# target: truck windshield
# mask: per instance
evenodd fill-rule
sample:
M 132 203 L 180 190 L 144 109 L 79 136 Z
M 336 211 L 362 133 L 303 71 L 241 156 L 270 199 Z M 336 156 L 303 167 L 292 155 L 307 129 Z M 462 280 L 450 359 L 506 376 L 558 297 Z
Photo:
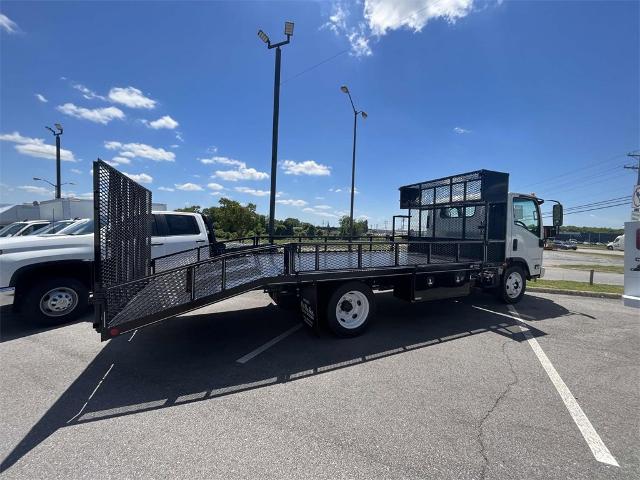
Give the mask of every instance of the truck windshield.
M 73 224 L 76 221 L 72 220 L 65 220 L 63 221 L 59 221 L 52 224 L 47 225 L 28 234 L 29 235 L 34 235 L 53 234 L 59 232 L 66 227 Z
M 7 237 L 12 236 L 27 225 L 26 223 L 22 222 L 16 222 L 6 226 L 0 230 L 0 237 Z
M 59 231 L 56 235 L 80 235 L 93 233 L 94 224 L 93 220 L 87 220 L 83 221 L 77 222 Z

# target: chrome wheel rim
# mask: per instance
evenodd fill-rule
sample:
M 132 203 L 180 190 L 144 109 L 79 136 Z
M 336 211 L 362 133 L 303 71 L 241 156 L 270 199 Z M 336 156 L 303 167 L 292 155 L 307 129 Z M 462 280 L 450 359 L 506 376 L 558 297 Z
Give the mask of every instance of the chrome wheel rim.
M 355 329 L 361 326 L 367 320 L 370 308 L 368 299 L 366 295 L 359 291 L 349 291 L 341 296 L 336 305 L 336 319 L 341 326 L 347 329 Z
M 65 287 L 58 287 L 48 291 L 41 297 L 40 304 L 40 309 L 43 314 L 50 317 L 57 317 L 65 315 L 75 309 L 78 304 L 78 295 L 73 289 Z
M 523 280 L 522 275 L 518 272 L 513 271 L 507 278 L 505 284 L 506 293 L 509 298 L 517 298 L 521 294 L 523 286 Z

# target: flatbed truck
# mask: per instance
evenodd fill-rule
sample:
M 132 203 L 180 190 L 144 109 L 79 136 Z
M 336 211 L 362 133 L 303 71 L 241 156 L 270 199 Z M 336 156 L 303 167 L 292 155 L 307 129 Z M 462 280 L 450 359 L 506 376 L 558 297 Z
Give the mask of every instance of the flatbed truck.
M 508 174 L 486 169 L 417 183 L 400 187 L 400 208 L 407 210 L 408 229 L 404 235 L 376 240 L 351 239 L 331 241 L 309 238 L 277 243 L 273 238 L 219 242 L 151 259 L 150 246 L 151 192 L 99 159 L 94 165 L 94 243 L 94 279 L 92 301 L 96 305 L 94 326 L 104 340 L 252 290 L 264 290 L 280 306 L 298 309 L 303 321 L 316 331 L 324 323 L 338 336 L 356 336 L 368 327 L 375 314 L 375 290 L 392 290 L 396 297 L 411 302 L 460 297 L 470 294 L 473 287 L 491 290 L 506 303 L 517 303 L 526 292 L 526 281 L 543 276 L 542 258 L 545 233 L 551 230 L 543 226 L 540 206 L 544 201 L 533 195 L 508 193 Z M 562 225 L 562 206 L 557 202 L 553 207 L 554 227 Z

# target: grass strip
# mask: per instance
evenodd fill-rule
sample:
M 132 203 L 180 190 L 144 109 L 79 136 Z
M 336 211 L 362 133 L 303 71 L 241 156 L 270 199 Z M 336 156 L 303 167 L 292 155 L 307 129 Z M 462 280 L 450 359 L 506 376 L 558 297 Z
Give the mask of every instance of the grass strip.
M 557 265 L 556 268 L 560 268 L 567 269 L 587 271 L 594 270 L 595 272 L 608 273 L 613 273 L 624 274 L 624 266 L 620 265 L 613 265 L 591 264 L 569 264 L 567 265 Z
M 538 279 L 537 281 L 528 283 L 528 288 L 535 289 L 536 287 L 551 288 L 555 288 L 561 290 L 569 290 L 590 292 L 603 293 L 610 293 L 623 294 L 623 286 L 619 285 L 597 284 L 591 285 L 586 282 L 582 282 L 563 280 L 552 280 Z

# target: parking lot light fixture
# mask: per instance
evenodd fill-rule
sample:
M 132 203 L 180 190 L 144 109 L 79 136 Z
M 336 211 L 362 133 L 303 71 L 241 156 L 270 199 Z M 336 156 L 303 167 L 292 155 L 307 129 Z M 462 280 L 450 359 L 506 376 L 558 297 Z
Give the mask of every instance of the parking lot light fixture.
M 56 130 L 55 130 L 48 126 L 44 127 L 51 132 L 55 136 L 56 142 L 56 177 L 55 194 L 55 198 L 57 199 L 61 198 L 61 175 L 60 152 L 60 137 L 63 133 L 63 126 L 59 123 L 54 124 Z
M 271 183 L 270 190 L 270 197 L 269 220 L 268 229 L 271 243 L 273 241 L 275 222 L 275 203 L 277 190 L 276 189 L 277 161 L 278 135 L 279 113 L 280 80 L 281 64 L 281 47 L 289 43 L 294 29 L 294 23 L 286 21 L 284 31 L 287 39 L 278 43 L 272 44 L 268 35 L 262 30 L 257 31 L 259 38 L 266 44 L 268 49 L 276 48 L 275 60 L 274 97 L 272 141 Z

